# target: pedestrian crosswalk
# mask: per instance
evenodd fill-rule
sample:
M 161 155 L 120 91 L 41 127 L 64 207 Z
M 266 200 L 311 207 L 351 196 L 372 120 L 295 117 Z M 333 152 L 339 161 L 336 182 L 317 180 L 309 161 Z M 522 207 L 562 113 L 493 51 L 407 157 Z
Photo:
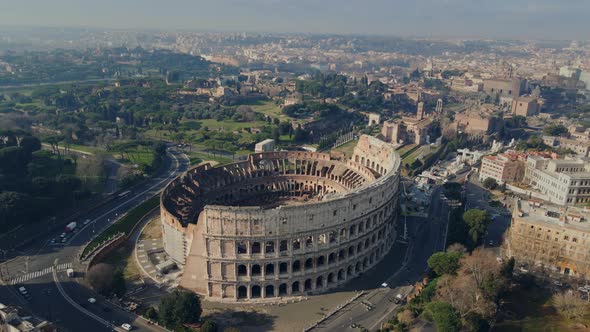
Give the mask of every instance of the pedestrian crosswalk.
M 10 279 L 9 283 L 12 285 L 18 284 L 40 277 L 52 273 L 54 269 L 57 271 L 62 271 L 68 269 L 72 267 L 72 263 L 63 263 L 54 266 L 48 267 L 44 269 L 28 273 L 14 278 Z

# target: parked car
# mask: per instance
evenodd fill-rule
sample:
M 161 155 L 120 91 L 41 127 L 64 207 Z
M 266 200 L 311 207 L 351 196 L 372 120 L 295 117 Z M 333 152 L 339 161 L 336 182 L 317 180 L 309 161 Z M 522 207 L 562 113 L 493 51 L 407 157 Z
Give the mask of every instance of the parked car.
M 131 331 L 133 327 L 129 324 L 127 323 L 125 323 L 121 325 L 122 328 L 127 331 Z
M 92 304 L 96 303 L 96 299 L 94 298 L 90 298 L 89 297 L 88 302 Z

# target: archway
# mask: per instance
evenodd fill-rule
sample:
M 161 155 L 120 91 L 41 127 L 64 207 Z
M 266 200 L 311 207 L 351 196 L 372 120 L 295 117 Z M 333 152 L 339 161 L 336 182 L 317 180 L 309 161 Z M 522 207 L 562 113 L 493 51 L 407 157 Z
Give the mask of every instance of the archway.
M 260 298 L 261 296 L 261 287 L 257 285 L 253 286 L 252 285 L 251 294 L 251 298 Z
M 237 295 L 238 299 L 246 299 L 247 297 L 247 290 L 246 286 L 239 286 L 238 289 L 238 293 Z

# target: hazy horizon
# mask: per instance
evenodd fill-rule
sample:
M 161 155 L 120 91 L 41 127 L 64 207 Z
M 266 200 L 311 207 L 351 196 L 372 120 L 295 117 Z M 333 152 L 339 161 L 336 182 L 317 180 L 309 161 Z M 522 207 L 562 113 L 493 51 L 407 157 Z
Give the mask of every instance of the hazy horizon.
M 492 3 L 479 0 L 418 0 L 411 2 L 396 0 L 322 0 L 218 0 L 214 3 L 202 3 L 186 0 L 176 0 L 165 2 L 153 0 L 104 0 L 99 2 L 86 0 L 3 0 L 0 4 L 0 26 L 61 27 L 86 28 L 211 31 L 350 34 L 454 38 L 472 38 L 590 40 L 590 1 L 578 0 L 522 0 L 517 1 L 501 0 Z

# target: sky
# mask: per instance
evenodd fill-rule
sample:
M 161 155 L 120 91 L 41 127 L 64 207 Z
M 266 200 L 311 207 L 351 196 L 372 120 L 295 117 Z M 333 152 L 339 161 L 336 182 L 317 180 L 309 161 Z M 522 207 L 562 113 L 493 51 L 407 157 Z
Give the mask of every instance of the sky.
M 0 25 L 17 26 L 89 27 L 123 29 L 141 29 L 215 31 L 301 32 L 312 33 L 368 34 L 433 37 L 463 37 L 527 39 L 571 39 L 590 40 L 590 0 L 0 0 Z

